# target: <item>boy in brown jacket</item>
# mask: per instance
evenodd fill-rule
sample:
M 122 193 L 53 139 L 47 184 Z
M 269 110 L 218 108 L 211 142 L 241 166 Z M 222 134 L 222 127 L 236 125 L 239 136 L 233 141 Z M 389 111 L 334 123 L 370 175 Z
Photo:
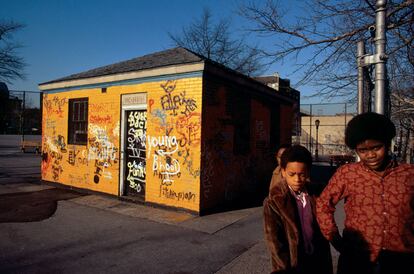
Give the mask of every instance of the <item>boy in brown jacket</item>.
M 323 237 L 321 233 L 315 217 L 315 198 L 308 187 L 312 157 L 309 151 L 303 146 L 296 145 L 286 149 L 282 156 L 281 161 L 282 180 L 280 184 L 275 185 L 271 190 L 268 197 L 264 201 L 264 226 L 266 242 L 271 255 L 272 269 L 272 273 L 307 273 L 332 274 L 332 263 L 329 242 Z

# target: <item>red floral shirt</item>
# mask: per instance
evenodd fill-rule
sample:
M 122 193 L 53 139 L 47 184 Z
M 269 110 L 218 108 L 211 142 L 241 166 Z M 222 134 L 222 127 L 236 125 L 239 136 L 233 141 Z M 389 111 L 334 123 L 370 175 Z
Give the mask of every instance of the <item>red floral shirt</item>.
M 398 252 L 414 252 L 414 165 L 404 164 L 399 165 L 394 161 L 381 177 L 359 162 L 345 165 L 337 170 L 320 196 L 317 200 L 317 219 L 323 234 L 330 242 L 338 230 L 334 217 L 335 205 L 344 198 L 345 222 L 345 230 L 358 231 L 368 244 L 371 260 L 375 261 L 382 249 Z

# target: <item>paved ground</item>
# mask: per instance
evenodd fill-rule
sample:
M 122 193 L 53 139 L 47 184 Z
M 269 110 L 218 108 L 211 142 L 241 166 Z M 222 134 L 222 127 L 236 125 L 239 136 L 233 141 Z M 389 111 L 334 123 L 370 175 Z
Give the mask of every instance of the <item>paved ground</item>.
M 7 273 L 189 273 L 269 273 L 269 264 L 267 254 L 261 236 L 261 207 L 211 215 L 201 218 L 182 213 L 173 212 L 132 204 L 101 196 L 88 195 L 66 200 L 60 200 L 56 209 L 50 217 L 48 213 L 36 220 L 15 219 L 0 223 L 0 273 Z M 27 210 L 24 206 L 19 210 Z
M 173 211 L 136 204 L 101 195 L 87 195 L 67 190 L 59 189 L 39 183 L 39 172 L 40 156 L 30 153 L 10 152 L 0 148 L 0 273 L 196 273 L 269 273 L 270 269 L 269 257 L 263 240 L 261 207 L 255 207 L 218 213 L 200 217 L 186 213 Z M 338 214 L 339 219 L 344 218 Z

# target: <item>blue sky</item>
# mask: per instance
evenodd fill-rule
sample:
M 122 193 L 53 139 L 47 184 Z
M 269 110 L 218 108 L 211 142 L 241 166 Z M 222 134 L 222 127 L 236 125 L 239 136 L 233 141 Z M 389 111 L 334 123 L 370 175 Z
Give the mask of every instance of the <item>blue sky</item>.
M 26 79 L 8 84 L 10 90 L 21 90 L 38 91 L 38 84 L 72 74 L 170 48 L 174 46 L 168 35 L 168 32 L 176 33 L 189 24 L 196 18 L 202 14 L 204 6 L 210 8 L 214 19 L 224 17 L 232 19 L 232 25 L 235 30 L 240 29 L 247 23 L 236 15 L 238 4 L 241 0 L 156 0 L 150 1 L 138 0 L 134 1 L 118 0 L 13 0 L 0 0 L 0 20 L 11 20 L 27 25 L 24 29 L 15 34 L 14 39 L 23 46 L 18 52 L 28 65 L 25 71 Z M 270 67 L 266 74 L 279 73 L 282 78 L 290 78 L 293 85 L 297 81 L 298 75 L 292 74 L 293 66 L 288 61 L 283 64 L 277 64 Z M 304 96 L 315 91 L 309 87 L 303 86 L 298 88 Z M 260 40 L 266 47 L 271 45 L 270 41 Z M 293 2 L 286 0 L 285 4 Z M 313 103 L 319 100 L 312 99 Z M 311 101 L 301 100 L 305 103 Z

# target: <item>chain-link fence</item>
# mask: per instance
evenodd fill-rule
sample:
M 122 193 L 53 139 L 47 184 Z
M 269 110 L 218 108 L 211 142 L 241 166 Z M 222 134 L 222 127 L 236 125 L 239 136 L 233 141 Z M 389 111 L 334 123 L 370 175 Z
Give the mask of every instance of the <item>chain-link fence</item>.
M 41 123 L 42 119 L 41 115 L 42 101 L 42 93 L 34 91 L 25 91 L 7 90 L 0 93 L 1 98 L 0 99 L 0 134 L 9 134 L 22 135 L 24 140 L 24 135 L 36 135 L 41 134 Z
M 299 121 L 300 135 L 293 136 L 293 143 L 298 143 L 308 148 L 314 156 L 317 161 L 332 161 L 332 159 L 342 159 L 346 160 L 353 157 L 353 152 L 346 147 L 344 140 L 345 129 L 347 124 L 357 112 L 356 104 L 344 103 L 328 103 L 324 104 L 302 104 L 300 110 L 300 117 Z

